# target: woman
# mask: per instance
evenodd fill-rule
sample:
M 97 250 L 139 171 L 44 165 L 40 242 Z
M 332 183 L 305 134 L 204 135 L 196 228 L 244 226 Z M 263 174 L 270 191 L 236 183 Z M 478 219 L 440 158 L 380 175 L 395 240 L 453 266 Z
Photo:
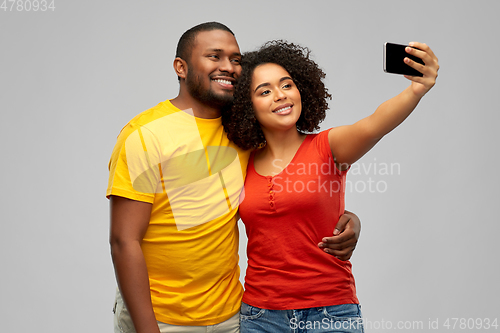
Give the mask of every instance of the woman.
M 305 329 L 309 332 L 363 332 L 361 314 L 350 263 L 325 254 L 317 245 L 323 234 L 331 234 L 335 225 L 323 221 L 337 221 L 344 210 L 344 188 L 346 172 L 350 165 L 367 153 L 382 137 L 401 123 L 413 110 L 421 99 L 434 85 L 439 67 L 437 59 L 429 47 L 420 43 L 410 43 L 414 48 L 407 48 L 407 52 L 422 59 L 425 66 L 406 58 L 405 63 L 423 73 L 423 77 L 405 77 L 413 82 L 402 93 L 380 105 L 374 113 L 352 125 L 338 127 L 315 134 L 306 134 L 318 129 L 328 107 L 327 100 L 331 97 L 322 81 L 326 74 L 309 58 L 309 50 L 287 42 L 275 41 L 266 44 L 258 51 L 245 54 L 242 63 L 243 70 L 235 91 L 235 99 L 232 111 L 223 115 L 223 123 L 230 139 L 244 149 L 258 148 L 250 157 L 245 185 L 245 197 L 240 206 L 240 215 L 246 226 L 248 238 L 248 263 L 241 315 L 241 332 L 290 332 L 296 329 Z

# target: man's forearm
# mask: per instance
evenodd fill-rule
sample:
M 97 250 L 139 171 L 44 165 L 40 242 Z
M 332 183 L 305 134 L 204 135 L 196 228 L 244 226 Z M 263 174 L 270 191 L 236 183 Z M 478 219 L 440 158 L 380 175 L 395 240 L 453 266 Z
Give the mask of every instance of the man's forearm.
M 116 276 L 119 288 L 126 306 L 129 311 L 137 333 L 159 333 L 157 322 L 152 307 L 148 275 L 145 261 L 139 242 L 131 242 L 126 244 L 112 244 L 111 249 Z

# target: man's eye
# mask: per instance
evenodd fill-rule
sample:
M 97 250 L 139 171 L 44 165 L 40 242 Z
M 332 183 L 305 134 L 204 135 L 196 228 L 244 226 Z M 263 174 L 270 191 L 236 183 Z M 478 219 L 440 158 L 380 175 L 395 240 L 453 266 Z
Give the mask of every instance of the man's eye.
M 219 58 L 218 55 L 210 55 L 207 57 L 217 59 Z
M 239 64 L 240 64 L 240 59 L 232 59 L 231 61 L 234 63 Z

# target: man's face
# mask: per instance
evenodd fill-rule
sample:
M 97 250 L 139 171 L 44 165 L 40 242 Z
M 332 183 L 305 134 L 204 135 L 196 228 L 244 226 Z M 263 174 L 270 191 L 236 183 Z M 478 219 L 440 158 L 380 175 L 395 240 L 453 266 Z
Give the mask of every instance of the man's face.
M 231 103 L 233 99 L 234 85 L 241 72 L 241 56 L 239 48 L 235 38 L 231 33 L 221 30 L 212 30 L 210 31 L 202 31 L 197 34 L 190 58 L 187 62 L 186 86 L 191 96 L 204 104 L 214 107 L 222 107 Z

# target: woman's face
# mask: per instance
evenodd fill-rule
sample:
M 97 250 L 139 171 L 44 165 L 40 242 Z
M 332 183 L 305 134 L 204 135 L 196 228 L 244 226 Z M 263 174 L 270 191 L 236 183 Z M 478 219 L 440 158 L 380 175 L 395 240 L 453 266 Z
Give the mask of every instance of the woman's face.
M 301 114 L 301 98 L 300 93 L 288 72 L 282 66 L 272 63 L 268 63 L 257 66 L 254 71 L 252 77 L 252 82 L 250 86 L 252 103 L 256 118 L 260 124 L 263 130 L 275 130 L 282 131 L 294 128 Z

